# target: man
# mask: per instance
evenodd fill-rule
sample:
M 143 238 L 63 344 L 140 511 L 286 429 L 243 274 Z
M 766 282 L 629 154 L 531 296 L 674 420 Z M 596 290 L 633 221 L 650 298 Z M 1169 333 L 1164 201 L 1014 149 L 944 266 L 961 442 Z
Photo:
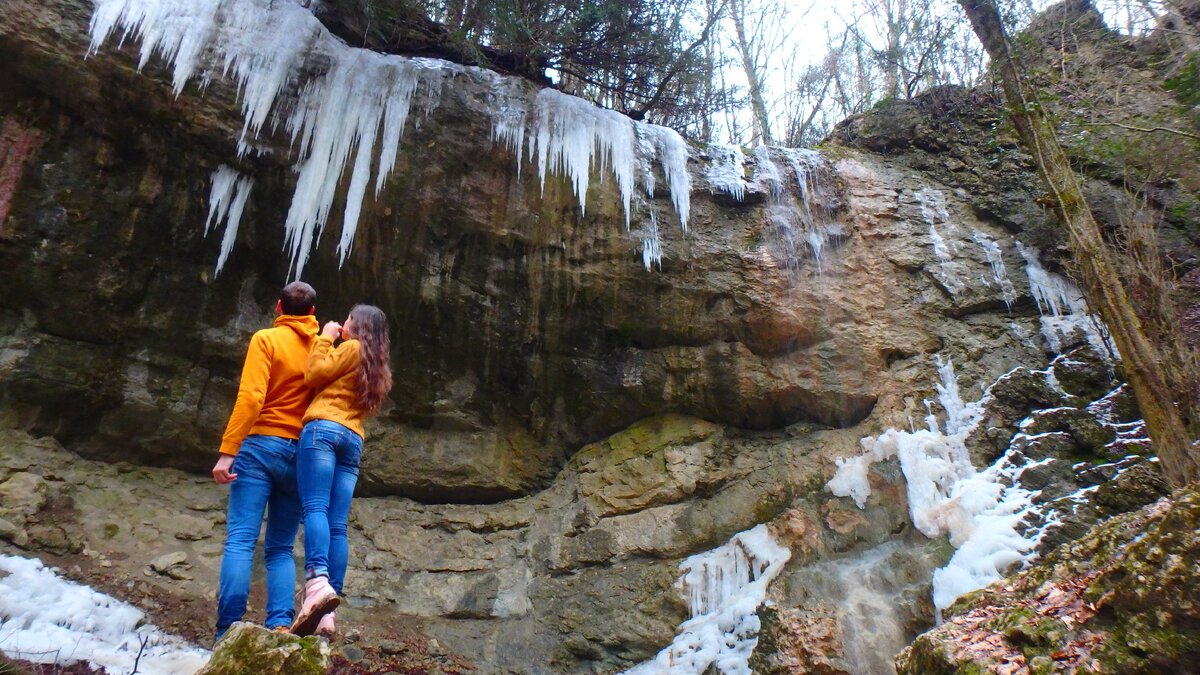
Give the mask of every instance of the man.
M 265 627 L 286 630 L 292 622 L 295 567 L 292 550 L 302 512 L 296 489 L 295 459 L 302 418 L 311 400 L 311 391 L 304 386 L 304 372 L 310 347 L 318 332 L 314 289 L 304 282 L 294 282 L 284 287 L 278 300 L 273 327 L 256 332 L 251 340 L 240 381 L 236 402 L 223 437 L 219 458 L 212 471 L 215 482 L 230 485 L 225 543 L 220 573 L 217 614 L 217 639 L 245 613 L 250 584 L 252 560 L 265 511 L 267 522 L 264 546 L 267 588 Z

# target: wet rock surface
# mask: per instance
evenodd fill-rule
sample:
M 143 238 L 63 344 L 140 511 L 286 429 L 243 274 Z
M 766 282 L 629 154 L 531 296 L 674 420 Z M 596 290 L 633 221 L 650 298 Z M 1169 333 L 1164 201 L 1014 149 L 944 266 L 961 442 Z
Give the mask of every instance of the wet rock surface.
M 406 133 L 396 168 L 380 199 L 367 201 L 353 254 L 339 272 L 332 248 L 318 249 L 304 276 L 318 288 L 321 318 L 338 318 L 354 301 L 374 301 L 392 316 L 397 387 L 393 407 L 370 428 L 371 450 L 364 457 L 364 492 L 406 496 L 426 502 L 495 502 L 543 488 L 577 449 L 657 413 L 678 412 L 741 428 L 776 429 L 800 422 L 847 428 L 921 385 L 928 374 L 912 360 L 986 331 L 997 346 L 981 359 L 981 376 L 1037 353 L 1007 327 L 1033 328 L 1027 299 L 1011 317 L 987 282 L 992 268 L 973 237 L 978 230 L 997 242 L 1024 298 L 1009 234 L 977 220 L 955 189 L 866 153 L 846 149 L 827 157 L 833 170 L 822 174 L 830 241 L 819 258 L 784 246 L 767 184 L 749 179 L 745 201 L 718 199 L 706 186 L 703 151 L 689 163 L 694 188 L 688 234 L 663 224 L 664 268 L 651 274 L 643 268 L 624 225 L 613 181 L 592 181 L 586 216 L 580 214 L 565 179 L 550 177 L 543 194 L 536 181 L 519 179 L 514 158 L 490 144 L 480 81 L 459 77 L 430 116 Z M 240 122 L 231 86 L 222 80 L 174 98 L 157 62 L 138 75 L 129 51 L 109 48 L 84 61 L 88 2 L 66 1 L 16 4 L 0 25 L 0 50 L 14 66 L 0 80 L 8 146 L 25 148 L 0 244 L 9 292 L 0 301 L 0 394 L 22 428 L 53 436 L 88 457 L 205 471 L 235 391 L 243 351 L 250 332 L 268 325 L 276 291 L 288 274 L 281 225 L 294 181 L 285 138 L 258 139 L 269 152 L 236 164 L 256 182 L 231 259 L 219 278 L 211 274 L 218 241 L 203 235 L 211 171 L 229 159 Z M 947 205 L 942 235 L 958 255 L 964 286 L 946 286 L 917 193 L 938 189 Z M 634 213 L 631 230 L 644 228 L 645 213 Z M 671 212 L 665 192 L 653 201 Z

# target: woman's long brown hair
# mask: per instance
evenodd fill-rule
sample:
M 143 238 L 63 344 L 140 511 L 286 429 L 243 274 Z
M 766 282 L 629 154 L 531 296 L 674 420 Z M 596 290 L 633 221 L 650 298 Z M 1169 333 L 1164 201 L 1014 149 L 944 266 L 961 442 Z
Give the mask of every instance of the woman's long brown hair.
M 353 337 L 360 342 L 360 358 L 357 373 L 357 393 L 359 406 L 367 416 L 377 413 L 386 400 L 392 386 L 392 374 L 390 366 L 390 340 L 386 317 L 383 311 L 374 306 L 361 304 L 353 307 L 349 313 L 353 323 Z

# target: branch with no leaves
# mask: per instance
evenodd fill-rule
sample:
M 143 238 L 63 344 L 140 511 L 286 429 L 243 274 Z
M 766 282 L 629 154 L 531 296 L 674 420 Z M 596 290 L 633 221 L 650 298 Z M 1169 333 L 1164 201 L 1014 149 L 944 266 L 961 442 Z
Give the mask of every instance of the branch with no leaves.
M 1100 122 L 1086 122 L 1080 123 L 1084 126 L 1108 126 L 1145 133 L 1163 132 L 1193 139 L 1200 140 L 1200 135 L 1168 127 L 1158 126 L 1146 128 L 1109 121 L 1104 121 Z

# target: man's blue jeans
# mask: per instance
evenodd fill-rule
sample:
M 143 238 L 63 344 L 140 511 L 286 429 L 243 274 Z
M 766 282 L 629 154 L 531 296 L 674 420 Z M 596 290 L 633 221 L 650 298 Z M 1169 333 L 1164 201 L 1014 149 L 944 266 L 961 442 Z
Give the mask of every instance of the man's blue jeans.
M 293 547 L 302 513 L 296 487 L 295 458 L 297 440 L 252 434 L 242 444 L 232 466 L 237 478 L 230 484 L 225 545 L 221 564 L 217 616 L 217 637 L 222 636 L 231 624 L 242 619 L 246 609 L 251 579 L 252 562 L 265 511 L 267 520 L 264 548 L 267 590 L 265 627 L 290 626 L 294 613 L 295 562 L 293 558 Z
M 347 526 L 353 493 L 358 478 L 363 440 L 357 433 L 338 423 L 326 420 L 314 420 L 307 423 L 301 431 L 297 475 L 304 516 L 305 568 L 309 577 L 325 575 L 335 591 L 341 594 L 348 560 Z

